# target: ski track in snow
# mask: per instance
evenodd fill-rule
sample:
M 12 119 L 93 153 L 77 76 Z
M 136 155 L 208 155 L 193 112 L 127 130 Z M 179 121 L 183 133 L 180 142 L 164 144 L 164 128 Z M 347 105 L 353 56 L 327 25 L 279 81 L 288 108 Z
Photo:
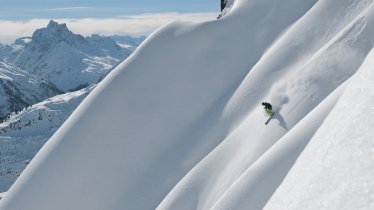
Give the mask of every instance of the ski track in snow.
M 370 209 L 374 208 L 373 156 L 373 80 L 374 8 L 372 0 L 278 0 L 236 0 L 221 19 L 197 24 L 174 22 L 164 26 L 152 34 L 133 54 L 106 77 L 84 101 L 37 155 L 0 203 L 0 210 L 33 209 L 91 209 L 179 209 L 216 209 Z M 273 120 L 265 127 L 266 116 L 260 105 L 263 100 L 273 104 L 276 114 Z

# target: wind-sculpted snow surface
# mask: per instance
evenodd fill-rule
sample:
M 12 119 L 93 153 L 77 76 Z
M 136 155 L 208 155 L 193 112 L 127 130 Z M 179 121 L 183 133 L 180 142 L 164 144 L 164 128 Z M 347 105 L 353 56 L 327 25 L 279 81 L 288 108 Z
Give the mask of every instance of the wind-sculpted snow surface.
M 374 50 L 369 55 L 360 69 L 353 77 L 334 109 L 314 136 L 308 146 L 298 160 L 283 183 L 275 193 L 267 205 L 265 209 L 347 209 L 374 209 L 374 183 L 373 179 L 374 169 L 373 165 L 374 157 L 374 141 L 373 143 L 374 132 L 373 128 L 374 124 L 373 113 L 374 115 L 374 73 L 373 69 L 374 61 Z
M 370 103 L 360 103 L 354 113 L 340 124 L 341 112 L 337 113 L 334 108 L 348 112 L 346 107 L 355 106 L 355 99 L 361 101 L 373 94 L 364 85 L 373 83 L 372 77 L 355 76 L 364 61 L 373 46 L 374 29 L 372 0 L 237 0 L 222 19 L 196 24 L 173 22 L 161 28 L 150 36 L 132 56 L 116 68 L 83 102 L 75 112 L 50 140 L 30 164 L 1 202 L 0 210 L 30 209 L 41 210 L 57 209 L 140 209 L 202 209 L 340 209 L 346 206 L 350 209 L 370 209 L 373 189 L 370 162 L 357 166 L 349 155 L 349 146 L 357 146 L 356 158 L 363 154 L 372 161 L 373 155 L 370 149 L 360 150 L 360 146 L 370 147 L 371 132 L 359 137 L 361 129 L 365 132 L 373 126 L 369 118 L 351 133 L 348 128 L 354 120 L 360 121 L 363 112 L 372 116 Z M 265 127 L 266 116 L 260 105 L 263 100 L 274 104 L 275 118 Z M 352 89 L 365 78 L 361 95 Z M 346 159 L 348 168 L 356 170 L 344 176 Z M 368 72 L 370 61 L 358 72 Z M 347 137 L 338 133 L 340 129 L 347 129 Z M 352 139 L 344 147 L 344 141 L 351 135 Z M 354 138 L 360 138 L 361 145 L 355 142 Z M 354 195 L 364 185 L 364 190 Z M 333 189 L 339 190 L 335 196 Z M 338 183 L 346 184 L 339 188 Z

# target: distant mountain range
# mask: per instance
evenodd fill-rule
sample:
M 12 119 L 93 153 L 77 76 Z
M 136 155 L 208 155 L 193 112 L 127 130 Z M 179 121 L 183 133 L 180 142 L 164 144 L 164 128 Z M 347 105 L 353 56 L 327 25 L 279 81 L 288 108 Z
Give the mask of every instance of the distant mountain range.
M 46 28 L 37 29 L 31 37 L 25 37 L 17 39 L 13 44 L 7 45 L 0 45 L 0 94 L 0 118 L 3 118 L 12 112 L 41 101 L 55 95 L 81 89 L 100 81 L 117 65 L 132 53 L 132 52 L 146 37 L 115 36 L 109 37 L 94 35 L 87 37 L 72 33 L 65 24 L 60 24 L 51 20 Z
M 60 24 L 54 21 L 50 21 L 47 27 L 36 30 L 32 36 L 19 38 L 9 45 L 0 45 L 0 192 L 6 191 L 12 184 L 38 151 L 71 114 L 80 103 L 103 78 L 115 67 L 132 53 L 146 37 L 114 36 L 107 37 L 96 35 L 85 37 L 72 33 L 65 24 Z

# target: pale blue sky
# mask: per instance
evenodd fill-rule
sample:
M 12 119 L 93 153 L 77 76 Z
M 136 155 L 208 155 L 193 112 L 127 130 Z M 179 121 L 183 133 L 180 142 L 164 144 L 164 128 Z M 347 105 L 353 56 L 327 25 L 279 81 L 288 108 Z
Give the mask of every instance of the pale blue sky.
M 49 19 L 66 18 L 107 18 L 145 13 L 152 13 L 173 12 L 184 13 L 219 12 L 219 0 L 0 0 L 1 4 L 0 11 L 0 19 L 17 20 L 27 20 L 35 18 L 45 18 Z
M 220 0 L 0 0 L 0 43 L 12 43 L 16 38 L 28 36 L 32 36 L 33 32 L 38 28 L 45 27 L 51 19 L 61 23 L 66 23 L 69 29 L 76 33 L 88 36 L 92 34 L 109 35 L 130 35 L 135 36 L 148 35 L 162 25 L 171 21 L 176 20 L 191 21 L 195 22 L 211 20 L 215 19 L 220 11 Z

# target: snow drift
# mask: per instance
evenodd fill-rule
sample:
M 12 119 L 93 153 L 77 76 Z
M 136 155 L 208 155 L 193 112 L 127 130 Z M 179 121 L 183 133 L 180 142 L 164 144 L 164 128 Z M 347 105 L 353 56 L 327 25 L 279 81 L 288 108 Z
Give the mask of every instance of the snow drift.
M 369 64 L 363 65 L 359 72 L 369 72 L 372 56 L 367 56 L 373 47 L 373 11 L 372 1 L 364 0 L 236 0 L 227 14 L 221 19 L 197 24 L 174 22 L 161 28 L 150 36 L 132 56 L 116 68 L 85 100 L 38 154 L 1 202 L 0 209 L 232 209 L 301 209 L 338 209 L 347 205 L 352 209 L 363 209 L 373 207 L 370 195 L 374 188 L 370 181 L 373 167 L 355 168 L 364 173 L 328 174 L 332 170 L 339 171 L 348 166 L 353 166 L 354 160 L 349 158 L 349 150 L 339 151 L 342 146 L 347 149 L 354 145 L 358 147 L 370 146 L 371 133 L 360 136 L 358 131 L 369 129 L 373 124 L 369 117 L 355 129 L 346 134 L 361 139 L 362 146 L 351 140 L 345 145 L 346 136 L 338 134 L 338 130 L 349 128 L 352 119 L 357 119 L 371 106 L 362 99 L 370 96 L 371 77 L 356 76 L 357 71 L 366 58 Z M 263 101 L 269 101 L 275 106 L 276 116 L 267 127 L 263 124 L 266 118 L 259 104 Z M 340 121 L 341 113 L 336 113 L 335 108 L 344 112 L 356 103 L 351 98 L 362 102 L 346 120 Z M 346 187 L 341 187 L 336 195 L 331 192 L 335 185 L 319 194 L 333 179 L 336 186 L 343 179 Z M 359 181 L 366 181 L 365 190 L 358 194 L 349 193 L 360 188 Z M 369 149 L 355 155 L 366 154 L 366 159 L 373 160 L 373 155 Z M 363 85 L 362 95 L 355 96 L 356 85 Z M 367 82 L 359 84 L 364 77 Z

